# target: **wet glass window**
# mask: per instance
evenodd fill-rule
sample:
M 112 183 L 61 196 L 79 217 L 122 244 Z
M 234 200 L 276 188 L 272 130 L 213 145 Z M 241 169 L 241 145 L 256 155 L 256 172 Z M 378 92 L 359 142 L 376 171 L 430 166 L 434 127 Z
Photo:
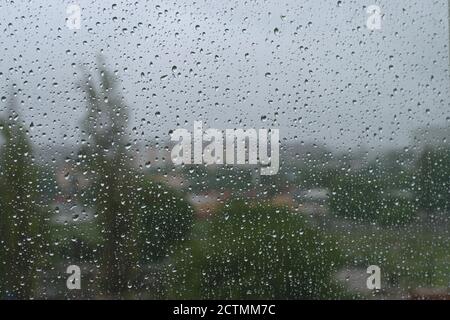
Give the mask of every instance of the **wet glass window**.
M 450 189 L 449 2 L 441 0 L 238 1 L 28 1 L 4 0 L 0 7 L 0 299 L 450 299 Z

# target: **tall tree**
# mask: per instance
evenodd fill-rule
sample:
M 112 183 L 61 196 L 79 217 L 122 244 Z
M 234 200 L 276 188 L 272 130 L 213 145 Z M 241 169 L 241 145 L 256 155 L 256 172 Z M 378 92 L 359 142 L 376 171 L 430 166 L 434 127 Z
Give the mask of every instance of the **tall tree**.
M 129 297 L 139 273 L 135 266 L 142 264 L 151 264 L 167 257 L 187 237 L 192 225 L 193 211 L 182 195 L 159 183 L 153 182 L 132 166 L 133 156 L 129 151 L 131 145 L 128 139 L 127 124 L 128 120 L 127 109 L 123 97 L 118 94 L 116 82 L 105 66 L 104 62 L 100 59 L 97 65 L 97 73 L 95 78 L 87 74 L 84 86 L 88 107 L 83 127 L 85 137 L 80 155 L 81 163 L 93 183 L 83 198 L 89 201 L 95 210 L 102 237 L 100 269 L 102 293 L 109 297 L 118 298 Z M 98 79 L 98 86 L 93 82 Z
M 32 147 L 28 135 L 28 131 L 17 111 L 17 104 L 12 98 L 8 107 L 6 118 L 0 119 L 0 133 L 3 139 L 0 156 L 0 295 L 11 298 L 26 299 L 33 298 L 38 264 L 43 260 L 45 251 L 44 233 L 45 223 L 45 218 L 39 202 L 38 193 L 39 185 L 36 166 L 33 162 Z
M 94 77 L 88 74 L 83 85 L 87 98 L 87 114 L 83 124 L 86 140 L 81 152 L 83 163 L 88 169 L 88 173 L 92 181 L 91 195 L 90 199 L 98 217 L 102 236 L 102 243 L 100 267 L 101 287 L 103 294 L 114 298 L 121 297 L 126 293 L 128 285 L 132 278 L 134 261 L 132 233 L 135 213 L 133 209 L 133 190 L 138 180 L 127 165 L 129 161 L 126 149 L 127 143 L 126 138 L 127 112 L 121 96 L 117 94 L 116 82 L 100 59 L 97 67 L 98 87 L 94 83 Z

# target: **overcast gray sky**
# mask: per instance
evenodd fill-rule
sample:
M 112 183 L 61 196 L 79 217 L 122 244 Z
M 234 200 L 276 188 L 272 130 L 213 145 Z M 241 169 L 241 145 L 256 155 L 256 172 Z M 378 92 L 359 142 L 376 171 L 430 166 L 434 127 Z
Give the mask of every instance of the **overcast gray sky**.
M 411 130 L 419 126 L 436 125 L 449 125 L 448 22 L 447 0 L 343 1 L 310 0 L 306 1 L 174 1 L 170 3 L 149 1 L 42 1 L 2 1 L 0 5 L 0 78 L 1 96 L 7 96 L 12 83 L 21 89 L 22 111 L 28 122 L 34 122 L 33 138 L 43 143 L 58 145 L 66 134 L 67 141 L 76 142 L 79 137 L 77 126 L 85 108 L 78 85 L 80 80 L 79 66 L 85 64 L 92 66 L 98 53 L 102 52 L 111 69 L 120 77 L 124 95 L 131 109 L 136 140 L 151 141 L 155 137 L 168 138 L 168 132 L 180 126 L 192 129 L 194 120 L 204 119 L 204 126 L 219 128 L 249 127 L 260 128 L 279 127 L 281 137 L 288 141 L 311 141 L 337 148 L 353 146 L 396 147 L 408 144 Z M 76 2 L 82 9 L 81 30 L 70 30 L 66 25 L 66 6 Z M 376 4 L 381 8 L 383 16 L 380 30 L 368 31 L 366 6 Z M 5 109 L 6 101 L 1 100 L 0 110 Z

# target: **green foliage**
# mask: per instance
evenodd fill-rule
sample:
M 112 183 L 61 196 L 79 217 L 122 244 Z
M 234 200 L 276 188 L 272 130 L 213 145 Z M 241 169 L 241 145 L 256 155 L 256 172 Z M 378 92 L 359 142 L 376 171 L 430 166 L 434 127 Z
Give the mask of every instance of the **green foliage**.
M 387 196 L 381 198 L 379 205 L 377 209 L 376 216 L 375 220 L 381 225 L 386 226 L 397 226 L 404 225 L 413 221 L 416 216 L 417 208 L 413 201 L 404 198 L 387 195 Z
M 126 107 L 116 91 L 115 81 L 100 59 L 97 68 L 98 72 L 99 86 L 94 85 L 94 77 L 90 75 L 86 76 L 84 87 L 87 97 L 87 114 L 83 125 L 86 142 L 80 153 L 82 161 L 80 165 L 89 171 L 92 184 L 90 194 L 85 194 L 85 202 L 94 206 L 98 217 L 99 227 L 102 237 L 101 264 L 102 292 L 108 296 L 119 297 L 127 291 L 127 285 L 132 275 L 135 262 L 135 256 L 132 250 L 132 229 L 135 218 L 135 213 L 133 209 L 133 192 L 138 182 L 128 166 L 129 159 L 126 153 Z
M 38 192 L 40 188 L 37 169 L 32 160 L 32 149 L 27 130 L 16 110 L 16 106 L 13 101 L 9 108 L 8 119 L 0 119 L 0 132 L 4 140 L 0 155 L 0 286 L 0 296 L 22 299 L 32 298 L 35 294 L 35 284 L 37 276 L 37 270 L 44 263 L 46 247 L 46 222 L 43 209 L 39 202 Z
M 333 273 L 342 262 L 338 249 L 331 239 L 307 225 L 301 216 L 292 214 L 289 210 L 262 204 L 246 204 L 242 202 L 234 202 L 225 206 L 217 216 L 203 226 L 204 231 L 191 241 L 189 245 L 181 251 L 168 269 L 169 298 L 222 299 L 269 299 L 336 298 L 345 294 L 333 279 Z
M 83 126 L 86 139 L 85 147 L 80 150 L 80 166 L 89 174 L 88 179 L 92 182 L 88 190 L 83 192 L 81 197 L 86 205 L 94 207 L 96 213 L 101 244 L 100 263 L 101 293 L 110 297 L 122 297 L 126 296 L 139 268 L 139 262 L 154 262 L 169 254 L 191 229 L 193 213 L 181 196 L 160 184 L 150 182 L 132 167 L 133 160 L 128 150 L 131 145 L 128 138 L 127 125 L 127 108 L 117 91 L 114 79 L 100 59 L 97 67 L 99 84 L 95 85 L 93 76 L 86 76 L 85 88 L 88 104 L 87 114 Z
M 446 148 L 435 148 L 427 147 L 422 153 L 418 162 L 418 184 L 415 191 L 418 199 L 420 208 L 429 212 L 432 211 L 450 211 L 450 149 Z
M 396 184 L 390 184 L 387 180 L 365 172 L 359 172 L 361 173 L 340 175 L 336 176 L 330 188 L 330 196 L 328 204 L 332 213 L 345 218 L 353 220 L 371 222 L 376 222 L 382 225 L 401 225 L 412 221 L 415 217 L 417 209 L 413 201 L 407 197 L 395 194 L 391 189 Z
M 191 229 L 193 221 L 193 211 L 189 204 L 184 200 L 182 195 L 172 190 L 160 183 L 156 183 L 148 180 L 143 183 L 142 187 L 136 195 L 136 212 L 139 212 L 137 219 L 138 247 L 138 253 L 141 262 L 154 262 L 170 255 L 185 238 Z
M 79 221 L 75 223 L 66 223 L 62 225 L 56 225 L 52 227 L 51 237 L 52 241 L 52 250 L 55 254 L 53 263 L 57 263 L 63 260 L 70 264 L 81 264 L 90 261 L 96 261 L 98 258 L 98 247 L 102 242 L 101 236 L 94 221 Z

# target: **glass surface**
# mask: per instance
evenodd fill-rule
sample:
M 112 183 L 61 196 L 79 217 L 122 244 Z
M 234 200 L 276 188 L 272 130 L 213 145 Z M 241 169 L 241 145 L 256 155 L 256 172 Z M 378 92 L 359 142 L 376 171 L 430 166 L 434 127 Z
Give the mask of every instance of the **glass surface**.
M 188 1 L 1 1 L 0 5 L 0 299 L 391 299 L 450 298 L 450 186 L 449 5 L 446 0 L 424 1 L 414 0 Z

